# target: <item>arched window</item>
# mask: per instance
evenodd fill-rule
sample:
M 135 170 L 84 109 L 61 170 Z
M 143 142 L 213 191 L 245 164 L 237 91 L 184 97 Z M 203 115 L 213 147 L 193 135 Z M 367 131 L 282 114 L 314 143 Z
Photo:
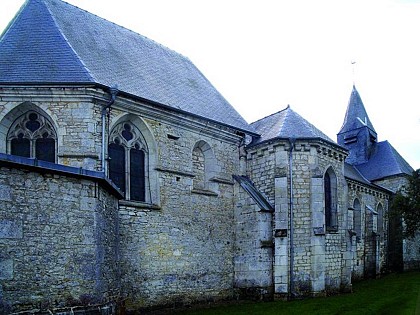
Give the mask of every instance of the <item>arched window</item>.
M 382 204 L 378 204 L 377 209 L 378 210 L 376 210 L 378 214 L 377 219 L 377 231 L 380 237 L 381 236 L 382 238 L 384 231 L 384 213 Z
M 192 164 L 194 176 L 195 176 L 193 180 L 193 188 L 202 190 L 206 189 L 206 171 L 205 158 L 204 154 L 202 150 L 199 146 L 195 146 L 193 150 L 192 155 Z
M 327 231 L 337 231 L 338 227 L 337 214 L 337 179 L 335 173 L 330 167 L 324 175 L 324 194 L 325 216 L 325 222 Z
M 361 205 L 358 199 L 355 199 L 354 202 L 353 209 L 354 207 L 353 214 L 353 228 L 356 234 L 356 241 L 360 241 L 361 239 L 361 229 L 362 225 L 361 223 L 362 221 L 361 214 L 362 216 Z
M 146 169 L 148 158 L 148 151 L 146 143 L 139 129 L 128 120 L 115 126 L 111 133 L 108 149 L 109 161 L 109 177 L 124 193 L 127 200 L 139 201 L 146 202 L 146 186 L 148 179 Z
M 29 111 L 16 119 L 11 126 L 7 135 L 7 145 L 9 154 L 32 158 L 36 158 L 40 160 L 56 163 L 56 141 L 57 137 L 54 129 L 48 119 L 34 111 Z
M 213 152 L 210 146 L 206 141 L 200 140 L 195 145 L 192 152 L 192 170 L 194 174 L 193 185 L 193 190 L 204 190 L 213 191 L 215 188 L 214 183 L 211 182 L 211 179 L 215 177 L 217 173 L 218 166 Z

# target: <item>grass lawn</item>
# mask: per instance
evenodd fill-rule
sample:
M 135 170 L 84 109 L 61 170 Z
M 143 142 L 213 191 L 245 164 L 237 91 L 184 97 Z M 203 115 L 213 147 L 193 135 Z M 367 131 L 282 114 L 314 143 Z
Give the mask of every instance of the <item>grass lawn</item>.
M 299 315 L 314 314 L 355 314 L 360 315 L 375 314 L 391 314 L 389 315 L 406 314 L 415 315 L 420 314 L 420 272 L 406 272 L 408 273 L 393 274 L 387 275 L 380 279 L 362 281 L 353 285 L 353 293 L 321 298 L 317 298 L 291 301 L 261 302 L 255 303 L 249 302 L 239 303 L 236 305 L 230 305 L 204 309 L 184 311 L 181 313 L 190 315 L 197 314 L 204 315 L 221 314 L 225 315 L 242 314 L 262 314 L 266 315 L 273 314 L 295 314 Z

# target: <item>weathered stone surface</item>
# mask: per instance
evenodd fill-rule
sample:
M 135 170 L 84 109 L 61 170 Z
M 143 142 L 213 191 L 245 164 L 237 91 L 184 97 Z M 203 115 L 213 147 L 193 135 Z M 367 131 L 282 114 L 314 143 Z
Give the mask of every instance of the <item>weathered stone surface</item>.
M 22 220 L 10 220 L 2 219 L 4 220 L 0 220 L 0 240 L 1 238 L 12 239 L 21 238 L 23 237 L 22 226 L 23 225 Z
M 147 174 L 146 201 L 118 200 L 98 184 L 89 180 L 44 172 L 7 167 L 0 167 L 0 301 L 15 311 L 41 305 L 58 306 L 88 298 L 92 301 L 124 299 L 130 309 L 230 298 L 240 295 L 264 298 L 289 294 L 316 295 L 351 289 L 351 281 L 369 272 L 374 276 L 386 268 L 388 192 L 344 178 L 344 151 L 332 144 L 317 140 L 297 140 L 291 151 L 289 142 L 280 139 L 245 149 L 241 144 L 243 135 L 228 127 L 179 113 L 175 114 L 149 104 L 119 96 L 106 121 L 106 138 L 117 125 L 129 120 L 142 134 L 147 147 Z M 8 152 L 6 141 L 7 127 L 23 112 L 34 108 L 51 118 L 57 133 L 57 163 L 102 171 L 102 106 L 110 97 L 100 89 L 69 88 L 65 90 L 36 88 L 11 91 L 0 106 L 0 153 Z M 325 221 L 325 196 L 324 177 L 328 169 L 336 177 L 337 228 L 328 230 Z M 233 174 L 249 176 L 256 188 L 274 207 L 274 213 L 262 211 L 251 196 L 231 179 Z M 356 199 L 361 203 L 359 235 L 354 235 L 356 221 L 353 206 Z M 390 178 L 386 183 L 377 183 L 395 190 L 401 182 Z M 406 253 L 415 253 L 416 247 L 406 246 Z M 377 216 L 366 210 L 367 205 L 378 212 Z M 29 92 L 31 101 L 26 101 Z

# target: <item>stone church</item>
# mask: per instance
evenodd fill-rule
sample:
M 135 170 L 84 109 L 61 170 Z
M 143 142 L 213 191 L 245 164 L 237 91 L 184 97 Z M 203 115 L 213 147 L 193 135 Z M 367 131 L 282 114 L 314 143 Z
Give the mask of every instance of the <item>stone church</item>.
M 352 89 L 344 121 L 335 142 L 289 107 L 249 125 L 187 58 L 149 39 L 60 0 L 28 0 L 10 23 L 0 38 L 0 313 L 24 311 L 57 311 L 71 306 L 124 304 L 128 310 L 244 297 L 267 299 L 322 295 L 342 291 L 351 291 L 353 280 L 380 275 L 388 268 L 389 254 L 388 212 L 390 199 L 412 169 L 387 140 L 380 142 L 356 88 Z

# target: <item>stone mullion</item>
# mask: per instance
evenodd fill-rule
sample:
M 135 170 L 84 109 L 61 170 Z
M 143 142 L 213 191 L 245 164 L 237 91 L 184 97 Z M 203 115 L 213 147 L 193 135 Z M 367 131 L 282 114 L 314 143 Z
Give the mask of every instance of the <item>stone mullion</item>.
M 32 137 L 29 139 L 30 143 L 30 157 L 32 158 L 36 158 L 36 139 Z
M 130 177 L 130 149 L 127 147 L 125 147 L 125 182 L 126 188 L 125 195 L 125 199 L 130 200 L 131 200 L 131 196 Z

